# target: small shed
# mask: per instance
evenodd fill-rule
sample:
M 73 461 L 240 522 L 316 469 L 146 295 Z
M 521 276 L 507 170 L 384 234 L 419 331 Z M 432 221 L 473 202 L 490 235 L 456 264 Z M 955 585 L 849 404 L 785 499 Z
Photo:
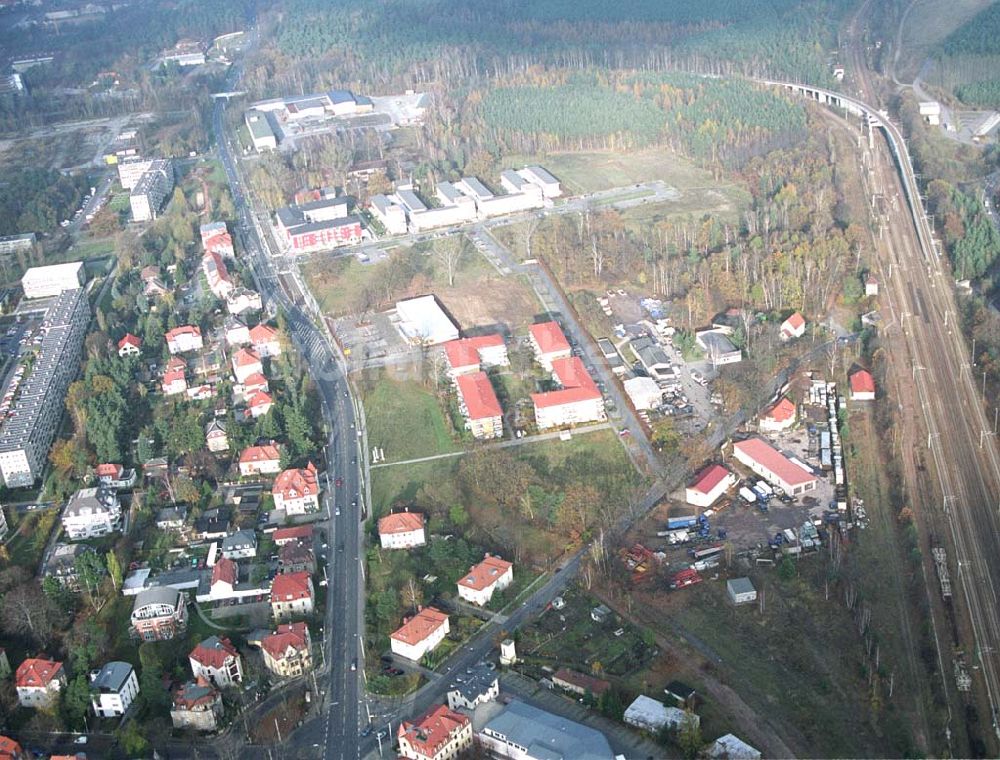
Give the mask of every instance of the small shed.
M 721 760 L 758 760 L 762 757 L 761 752 L 732 734 L 728 734 L 718 738 L 707 750 L 705 754 L 709 758 Z
M 730 601 L 737 605 L 755 602 L 757 598 L 757 591 L 748 577 L 734 578 L 727 581 L 727 591 Z
M 673 699 L 678 706 L 692 708 L 697 695 L 695 689 L 682 682 L 674 680 L 668 683 L 664 690 L 665 694 Z
M 684 721 L 692 722 L 697 727 L 700 723 L 700 716 L 675 707 L 668 707 L 659 701 L 644 695 L 639 695 L 625 711 L 623 718 L 624 722 L 635 727 L 655 734 L 665 727 L 678 730 Z

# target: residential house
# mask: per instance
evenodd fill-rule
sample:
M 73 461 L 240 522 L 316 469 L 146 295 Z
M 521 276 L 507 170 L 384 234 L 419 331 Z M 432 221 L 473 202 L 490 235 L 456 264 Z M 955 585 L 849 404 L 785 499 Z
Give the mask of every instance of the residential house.
M 121 528 L 121 507 L 115 490 L 100 487 L 79 489 L 69 500 L 63 512 L 62 519 L 63 528 L 71 540 L 80 540 L 102 536 L 117 531 Z
M 489 702 L 497 698 L 499 694 L 499 682 L 496 670 L 481 664 L 469 669 L 461 682 L 452 683 L 447 694 L 447 705 L 453 710 L 462 709 L 472 711 L 479 705 Z
M 501 437 L 503 433 L 503 412 L 488 375 L 482 371 L 476 371 L 470 374 L 460 374 L 455 379 L 460 409 L 465 417 L 465 427 L 470 430 L 474 438 L 481 440 Z
M 305 573 L 310 575 L 316 571 L 315 557 L 311 546 L 305 541 L 293 541 L 284 544 L 278 548 L 278 571 L 283 574 L 292 573 Z
M 225 424 L 225 422 L 214 417 L 206 426 L 205 431 L 206 445 L 210 452 L 217 453 L 229 450 L 229 444 Z
M 172 370 L 168 369 L 164 374 L 161 384 L 162 393 L 166 396 L 178 395 L 186 392 L 188 388 L 184 369 L 176 369 Z
M 533 348 L 538 362 L 548 371 L 552 372 L 552 362 L 557 359 L 568 359 L 571 355 L 571 348 L 569 343 L 558 324 L 553 321 L 531 325 L 529 329 L 529 341 Z
M 623 721 L 627 724 L 655 735 L 665 728 L 677 730 L 688 721 L 697 727 L 700 723 L 699 715 L 674 707 L 668 707 L 661 702 L 644 695 L 639 695 L 627 708 L 623 716 Z
M 233 240 L 224 221 L 219 221 L 200 225 L 200 235 L 203 247 L 206 252 L 214 252 L 228 258 L 233 258 L 235 254 Z
M 316 467 L 310 461 L 305 468 L 287 469 L 281 472 L 274 481 L 272 492 L 276 509 L 284 510 L 287 515 L 298 515 L 319 511 L 319 487 Z
M 170 587 L 153 587 L 144 590 L 136 595 L 130 620 L 132 634 L 145 641 L 169 640 L 186 629 L 187 619 L 186 594 Z
M 257 543 L 255 531 L 251 530 L 240 530 L 223 538 L 221 545 L 221 551 L 224 558 L 232 560 L 238 559 L 255 557 L 257 552 Z
M 201 331 L 199 327 L 190 325 L 183 325 L 168 331 L 165 336 L 170 354 L 176 354 L 203 349 L 203 341 Z
M 444 344 L 445 355 L 449 366 L 449 376 L 454 378 L 460 375 L 477 372 L 484 367 L 509 366 L 509 358 L 503 337 L 497 333 L 492 335 L 462 338 Z
M 289 678 L 301 676 L 312 669 L 311 650 L 311 641 L 308 629 L 304 622 L 278 625 L 276 632 L 261 639 L 261 649 L 265 665 L 270 672 L 280 677 Z
M 609 682 L 569 669 L 564 668 L 557 671 L 552 677 L 553 685 L 580 696 L 591 695 L 595 698 L 599 698 L 612 686 Z
M 425 528 L 425 517 L 422 513 L 406 511 L 387 515 L 381 518 L 378 523 L 378 530 L 382 549 L 407 549 L 422 546 L 426 543 Z
M 787 318 L 780 326 L 780 335 L 781 339 L 786 341 L 804 335 L 806 326 L 806 320 L 800 312 L 796 311 Z
M 273 579 L 271 590 L 271 606 L 274 617 L 279 620 L 312 614 L 315 600 L 313 583 L 310 575 L 305 572 L 298 572 L 278 575 Z
M 209 598 L 213 600 L 234 598 L 236 594 L 234 593 L 238 583 L 238 564 L 233 560 L 223 557 L 216 562 L 212 569 Z
M 177 506 L 163 508 L 158 511 L 155 520 L 156 527 L 161 530 L 167 530 L 180 531 L 183 527 L 186 521 L 187 515 L 187 507 L 184 505 L 175 505 Z
M 263 374 L 263 367 L 260 357 L 250 349 L 240 348 L 234 355 L 232 359 L 233 372 L 238 383 L 243 383 L 250 376 L 254 374 Z
M 237 287 L 229 293 L 226 299 L 227 311 L 232 315 L 238 315 L 248 311 L 260 311 L 262 308 L 262 300 L 260 294 L 255 291 L 242 287 Z
M 249 402 L 257 393 L 269 394 L 269 383 L 266 377 L 260 373 L 253 373 L 246 378 L 245 382 L 234 385 L 233 390 L 235 395 L 242 398 L 245 402 Z
M 437 705 L 414 721 L 402 721 L 398 728 L 397 735 L 400 757 L 416 760 L 448 760 L 458 757 L 472 748 L 473 740 L 472 722 L 468 716 L 454 711 L 445 705 Z
M 256 419 L 268 413 L 275 404 L 271 395 L 262 391 L 255 391 L 247 401 L 247 407 L 251 418 Z
M 251 343 L 248 327 L 243 321 L 235 317 L 231 317 L 226 320 L 224 329 L 226 344 L 231 347 L 247 345 Z
M 787 397 L 782 397 L 761 414 L 758 424 L 758 429 L 762 432 L 774 433 L 783 431 L 793 427 L 796 421 L 796 405 Z
M 51 708 L 57 705 L 60 692 L 67 684 L 68 680 L 62 663 L 40 658 L 27 658 L 19 665 L 15 673 L 15 686 L 20 705 L 27 708 Z
M 93 671 L 89 674 L 91 707 L 95 715 L 100 718 L 109 718 L 122 717 L 129 709 L 139 691 L 138 681 L 134 668 L 126 662 L 114 661 L 106 663 L 102 668 Z
M 189 662 L 195 679 L 205 678 L 216 687 L 225 688 L 239 684 L 243 681 L 242 661 L 238 651 L 228 638 L 223 638 L 213 635 L 199 643 L 189 654 Z
M 6 736 L 0 735 L 0 760 L 27 760 L 32 756 L 25 752 L 20 744 L 16 741 Z
M 193 729 L 199 731 L 215 731 L 224 710 L 221 694 L 205 678 L 200 678 L 195 681 L 185 683 L 174 695 L 170 714 L 174 729 Z
M 280 355 L 281 351 L 281 344 L 277 330 L 265 324 L 260 323 L 249 330 L 252 346 L 256 353 L 262 358 L 272 357 Z
M 101 486 L 118 490 L 128 489 L 134 486 L 137 478 L 135 469 L 126 469 L 123 465 L 115 463 L 103 463 L 97 465 L 95 469 L 95 473 Z
M 705 756 L 711 760 L 759 760 L 762 756 L 761 752 L 732 734 L 727 734 L 720 737 L 705 750 Z
M 850 394 L 851 401 L 870 401 L 875 399 L 875 382 L 871 373 L 864 369 L 858 369 L 849 375 Z
M 449 619 L 447 614 L 432 607 L 420 608 L 416 615 L 404 619 L 404 624 L 390 635 L 391 649 L 393 653 L 418 663 L 429 652 L 436 648 L 450 631 Z
M 221 507 L 204 511 L 196 520 L 194 526 L 194 533 L 202 540 L 222 540 L 229 532 L 229 526 L 232 516 L 232 510 L 226 507 Z
M 220 300 L 225 300 L 235 287 L 222 256 L 217 252 L 209 252 L 204 255 L 201 262 L 202 270 L 205 275 L 210 291 Z
M 246 477 L 257 475 L 277 474 L 281 468 L 280 464 L 281 456 L 279 446 L 274 444 L 267 445 L 253 446 L 244 449 L 240 456 L 239 467 L 241 476 Z
M 471 603 L 482 606 L 488 603 L 496 591 L 501 591 L 509 586 L 513 580 L 513 563 L 501 559 L 487 554 L 483 561 L 471 568 L 469 572 L 457 582 L 458 592 L 459 597 Z
M 122 338 L 117 342 L 118 354 L 120 357 L 133 356 L 139 355 L 141 351 L 141 340 L 136 336 L 129 333 Z

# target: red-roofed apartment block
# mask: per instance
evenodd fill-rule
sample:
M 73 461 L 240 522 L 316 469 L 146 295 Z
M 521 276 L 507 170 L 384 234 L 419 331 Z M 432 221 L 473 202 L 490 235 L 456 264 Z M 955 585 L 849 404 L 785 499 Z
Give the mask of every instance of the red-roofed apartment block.
M 686 502 L 695 506 L 706 508 L 712 504 L 737 482 L 736 476 L 723 466 L 716 464 L 711 464 L 700 471 L 695 477 L 693 481 L 686 489 Z
M 534 324 L 529 327 L 529 338 L 539 363 L 548 371 L 552 371 L 552 362 L 557 359 L 571 357 L 571 348 L 560 327 L 555 321 Z
M 791 497 L 816 488 L 818 480 L 805 465 L 789 459 L 761 438 L 752 438 L 742 441 L 736 442 L 733 447 L 734 458 L 772 484 L 781 488 Z
M 551 362 L 551 370 L 562 389 L 543 393 L 530 394 L 534 404 L 536 425 L 541 429 L 581 423 L 602 421 L 606 419 L 606 412 L 602 395 L 579 357 L 558 358 Z
M 272 489 L 275 507 L 285 511 L 286 515 L 299 515 L 319 511 L 319 488 L 316 468 L 310 461 L 305 468 L 287 469 L 281 472 L 275 480 Z
M 404 620 L 404 624 L 390 635 L 392 652 L 418 663 L 424 656 L 438 646 L 450 630 L 448 615 L 432 607 L 421 608 L 416 615 Z
M 381 547 L 385 549 L 407 549 L 424 545 L 426 541 L 424 525 L 425 519 L 423 514 L 416 512 L 400 512 L 382 517 L 379 521 L 378 525 Z
M 271 606 L 274 617 L 279 620 L 295 616 L 312 614 L 314 607 L 314 589 L 310 575 L 305 572 L 278 574 L 273 580 L 271 590 Z
M 487 374 L 481 371 L 477 371 L 471 374 L 460 375 L 455 379 L 460 407 L 466 419 L 466 427 L 476 439 L 500 438 L 503 432 L 502 409 Z
M 471 749 L 473 742 L 473 733 L 471 719 L 463 714 L 453 711 L 446 705 L 438 705 L 414 721 L 403 721 L 398 728 L 399 757 L 415 760 L 450 760 Z
M 789 398 L 783 397 L 762 413 L 758 425 L 760 432 L 780 432 L 791 428 L 796 423 L 796 406 Z
M 783 340 L 789 340 L 793 338 L 801 337 L 805 333 L 806 321 L 802 314 L 798 312 L 793 312 L 782 324 L 780 328 L 780 335 Z
M 867 370 L 859 369 L 849 376 L 850 387 L 850 398 L 854 401 L 869 401 L 875 399 L 875 383 L 873 377 Z
M 18 699 L 21 706 L 28 708 L 50 708 L 58 702 L 60 690 L 67 684 L 67 676 L 62 663 L 38 658 L 30 658 L 23 661 L 16 670 L 15 682 Z
M 501 591 L 509 586 L 513 580 L 513 563 L 501 559 L 487 554 L 483 561 L 471 568 L 469 572 L 457 582 L 458 593 L 459 597 L 471 603 L 482 606 L 488 603 L 496 591 Z
M 449 375 L 454 378 L 460 375 L 478 372 L 482 367 L 499 366 L 509 366 L 509 358 L 503 337 L 499 333 L 486 336 L 463 338 L 445 343 L 444 348 L 449 367 Z

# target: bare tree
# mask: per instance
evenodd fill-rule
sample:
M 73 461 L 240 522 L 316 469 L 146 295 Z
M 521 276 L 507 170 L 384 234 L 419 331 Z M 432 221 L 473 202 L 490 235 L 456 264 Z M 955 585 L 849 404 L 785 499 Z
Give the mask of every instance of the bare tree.
M 52 603 L 45 595 L 37 583 L 30 583 L 13 588 L 4 595 L 0 607 L 0 621 L 7 632 L 17 635 L 28 636 L 44 647 L 49 643 L 54 627 L 57 611 Z
M 454 286 L 454 279 L 464 251 L 464 239 L 459 236 L 450 236 L 435 241 L 434 250 L 434 255 L 437 261 L 444 266 L 447 273 L 449 287 Z

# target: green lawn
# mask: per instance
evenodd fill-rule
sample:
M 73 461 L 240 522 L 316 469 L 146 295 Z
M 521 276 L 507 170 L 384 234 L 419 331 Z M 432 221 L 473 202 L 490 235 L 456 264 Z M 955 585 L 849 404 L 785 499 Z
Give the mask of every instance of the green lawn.
M 364 401 L 370 446 L 384 449 L 386 461 L 392 462 L 456 451 L 459 447 L 453 438 L 452 428 L 436 396 L 415 381 L 396 381 L 383 377 L 370 393 L 365 394 Z
M 108 202 L 108 206 L 114 211 L 125 211 L 130 209 L 129 192 L 121 192 L 113 195 Z

